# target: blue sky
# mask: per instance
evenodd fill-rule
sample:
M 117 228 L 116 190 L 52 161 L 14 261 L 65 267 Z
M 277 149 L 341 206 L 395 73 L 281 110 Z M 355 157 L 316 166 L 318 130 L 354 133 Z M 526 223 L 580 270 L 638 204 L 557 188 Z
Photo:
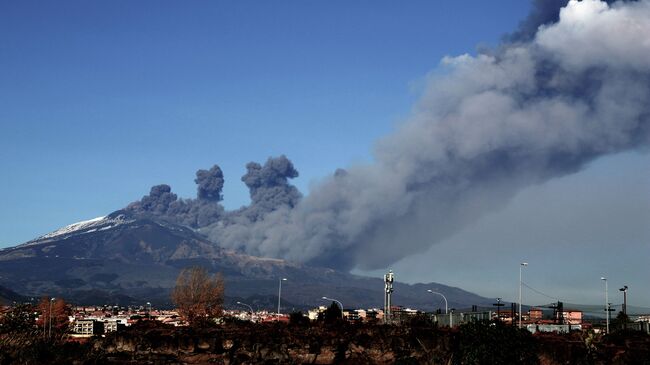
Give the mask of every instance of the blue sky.
M 194 171 L 218 163 L 226 173 L 225 206 L 235 208 L 248 203 L 248 190 L 239 180 L 247 163 L 286 153 L 302 174 L 295 182 L 304 193 L 310 182 L 352 162 L 369 159 L 374 139 L 389 132 L 395 123 L 406 117 L 417 94 L 417 84 L 445 55 L 473 52 L 480 43 L 496 44 L 502 34 L 514 28 L 528 10 L 526 2 L 511 0 L 495 6 L 486 2 L 418 1 L 405 3 L 367 1 L 351 2 L 282 1 L 272 2 L 230 1 L 165 2 L 155 1 L 113 1 L 1 2 L 0 7 L 0 166 L 3 172 L 0 187 L 6 196 L 0 212 L 1 230 L 0 247 L 19 243 L 73 221 L 103 215 L 143 196 L 153 184 L 169 183 L 180 196 L 195 196 Z
M 433 70 L 443 56 L 474 52 L 481 45 L 497 45 L 502 34 L 512 31 L 530 9 L 527 0 L 466 1 L 254 1 L 62 1 L 50 2 L 16 1 L 0 2 L 0 190 L 5 194 L 0 210 L 0 248 L 18 244 L 72 222 L 104 215 L 142 197 L 153 184 L 168 183 L 182 198 L 195 196 L 194 172 L 218 163 L 226 176 L 224 205 L 232 209 L 248 203 L 248 191 L 240 180 L 246 163 L 286 153 L 302 175 L 293 182 L 306 194 L 311 182 L 341 167 L 370 159 L 374 142 L 408 116 L 424 77 Z M 542 266 L 559 272 L 590 256 L 592 262 L 604 262 L 621 244 L 631 251 L 627 257 L 647 257 L 649 233 L 643 222 L 649 216 L 648 155 L 631 153 L 600 159 L 583 172 L 522 192 L 511 205 L 426 254 L 395 264 L 402 281 L 440 281 L 484 294 L 513 298 L 515 281 L 484 291 L 489 282 L 513 280 L 520 257 L 538 255 Z M 618 243 L 612 243 L 612 252 L 591 252 L 584 233 L 603 225 L 599 211 L 611 209 L 611 232 L 617 232 Z M 539 202 L 559 195 L 566 197 L 542 211 L 550 225 L 537 225 L 515 236 L 508 232 L 513 219 L 538 210 Z M 499 251 L 512 268 L 492 268 L 484 265 L 459 273 L 453 266 L 462 255 L 479 260 L 486 252 Z M 547 276 L 541 268 L 532 284 L 559 293 L 563 277 Z M 556 263 L 549 250 L 539 250 L 546 240 L 565 241 L 563 259 Z M 582 214 L 573 231 L 554 219 L 560 212 Z M 596 301 L 600 296 L 598 277 L 593 287 L 573 301 Z M 614 261 L 611 266 L 580 273 L 600 277 L 599 271 L 620 272 L 627 263 Z M 650 296 L 638 296 L 638 304 L 650 305 Z M 464 246 L 479 239 L 487 241 L 478 248 Z M 634 271 L 627 276 L 647 277 L 650 273 Z M 587 276 L 567 288 L 584 285 Z M 537 269 L 531 258 L 531 273 Z

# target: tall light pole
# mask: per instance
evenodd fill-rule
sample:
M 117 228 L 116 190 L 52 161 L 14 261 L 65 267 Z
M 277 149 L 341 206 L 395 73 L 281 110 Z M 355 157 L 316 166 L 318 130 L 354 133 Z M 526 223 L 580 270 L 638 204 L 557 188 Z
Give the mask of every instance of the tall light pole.
M 51 340 L 52 324 L 52 304 L 55 300 L 55 298 L 51 298 L 50 300 L 49 307 L 49 329 L 48 338 L 50 338 Z
M 521 328 L 522 326 L 522 275 L 522 271 L 523 267 L 529 266 L 527 262 L 522 262 L 521 264 L 520 262 L 519 273 L 519 323 L 518 327 Z
M 502 298 L 498 297 L 500 298 L 496 298 L 497 302 L 492 305 L 497 307 L 497 321 L 500 321 L 500 307 L 505 305 L 504 304 L 500 302 Z
M 322 299 L 324 300 L 328 300 L 333 301 L 337 303 L 341 310 L 341 317 L 344 318 L 343 310 L 343 306 L 341 302 L 338 300 L 331 298 L 329 298 L 325 296 L 323 296 Z
M 430 289 L 426 291 L 433 294 L 441 295 L 445 302 L 445 314 L 449 314 L 448 307 L 448 302 L 446 297 L 441 293 L 433 291 L 433 290 Z M 453 325 L 453 318 L 450 314 L 449 319 L 450 317 L 450 327 L 454 326 Z
M 245 303 L 238 301 L 237 300 L 237 304 L 241 305 L 246 306 L 250 309 L 250 312 L 251 322 L 253 318 L 253 308 L 249 305 Z
M 627 285 L 623 286 L 625 287 L 618 289 L 623 292 L 624 298 L 623 306 L 622 307 L 622 311 L 624 315 L 627 315 L 627 310 L 626 312 L 627 306 L 627 293 L 628 287 Z
M 601 280 L 604 281 L 605 285 L 605 301 L 606 321 L 606 333 L 609 334 L 609 318 L 610 314 L 609 310 L 608 293 L 608 287 L 607 278 L 601 276 Z
M 282 281 L 287 281 L 287 278 L 281 278 L 280 280 L 279 278 L 279 282 L 278 301 L 278 305 L 277 316 L 276 320 L 279 321 L 280 314 L 281 298 Z

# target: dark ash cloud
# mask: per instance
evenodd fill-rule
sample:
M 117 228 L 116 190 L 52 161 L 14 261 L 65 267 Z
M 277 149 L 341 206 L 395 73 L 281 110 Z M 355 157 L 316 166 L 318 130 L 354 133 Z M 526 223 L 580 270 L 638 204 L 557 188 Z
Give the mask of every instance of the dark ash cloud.
M 209 170 L 198 170 L 196 173 L 196 179 L 194 180 L 197 185 L 197 199 L 209 200 L 210 201 L 220 201 L 223 199 L 222 192 L 224 181 L 223 173 L 219 166 L 215 165 Z

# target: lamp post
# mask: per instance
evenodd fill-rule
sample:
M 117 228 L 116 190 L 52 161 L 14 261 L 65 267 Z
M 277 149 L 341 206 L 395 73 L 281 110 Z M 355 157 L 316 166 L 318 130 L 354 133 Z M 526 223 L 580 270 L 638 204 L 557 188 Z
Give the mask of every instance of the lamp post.
M 627 291 L 628 287 L 626 284 L 624 287 L 619 289 L 619 291 L 623 292 L 624 297 L 623 308 L 622 306 L 622 311 L 624 315 L 627 315 L 626 309 L 627 307 Z
M 341 318 L 344 318 L 343 310 L 343 306 L 341 302 L 335 299 L 326 297 L 327 296 L 323 296 L 322 299 L 324 300 L 328 300 L 333 301 L 337 303 L 341 310 Z
M 519 312 L 518 310 L 519 323 L 518 327 L 521 328 L 522 326 L 522 315 L 521 317 L 522 309 L 522 271 L 523 267 L 529 266 L 527 262 L 522 262 L 521 264 L 520 262 L 519 273 Z
M 250 310 L 250 312 L 251 322 L 253 318 L 253 308 L 249 305 L 245 303 L 238 301 L 237 300 L 237 304 L 248 307 Z
M 279 278 L 279 282 L 278 301 L 278 305 L 277 316 L 276 320 L 279 321 L 280 314 L 281 298 L 282 281 L 287 281 L 287 278 L 281 278 L 280 280 Z
M 448 307 L 448 303 L 447 299 L 442 293 L 436 292 L 430 289 L 426 291 L 433 294 L 436 294 L 442 296 L 445 302 L 445 314 L 449 314 Z M 450 327 L 454 326 L 453 325 L 453 319 L 450 313 Z
M 55 300 L 55 298 L 51 298 L 50 300 L 49 307 L 49 327 L 48 338 L 50 338 L 51 340 L 52 324 L 52 305 Z
M 608 287 L 607 278 L 601 276 L 601 280 L 604 281 L 605 287 L 605 301 L 606 321 L 606 333 L 609 334 L 609 318 L 610 314 L 609 310 L 608 293 Z

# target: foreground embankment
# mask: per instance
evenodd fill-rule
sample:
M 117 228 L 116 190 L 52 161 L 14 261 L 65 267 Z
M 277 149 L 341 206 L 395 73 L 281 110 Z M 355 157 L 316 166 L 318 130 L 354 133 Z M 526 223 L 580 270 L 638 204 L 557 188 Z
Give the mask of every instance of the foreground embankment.
M 544 334 L 535 336 L 512 327 L 493 323 L 474 323 L 452 330 L 440 328 L 424 323 L 401 326 L 334 324 L 256 324 L 241 322 L 201 328 L 176 328 L 150 322 L 134 326 L 125 331 L 91 339 L 81 343 L 62 338 L 53 342 L 3 335 L 0 342 L 0 363 L 5 364 L 247 364 L 483 364 L 537 364 L 544 365 L 567 364 L 650 364 L 650 336 L 641 333 L 620 332 L 604 337 L 578 333 L 567 335 Z

